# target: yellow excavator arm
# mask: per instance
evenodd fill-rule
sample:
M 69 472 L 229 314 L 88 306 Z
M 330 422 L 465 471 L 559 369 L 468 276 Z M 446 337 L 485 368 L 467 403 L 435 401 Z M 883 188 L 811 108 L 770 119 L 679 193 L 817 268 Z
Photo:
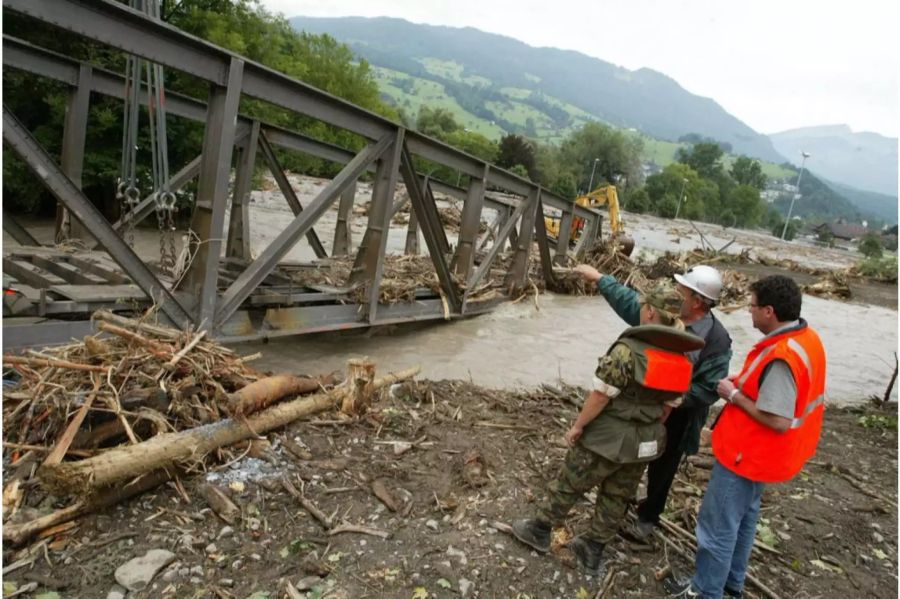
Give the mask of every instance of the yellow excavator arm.
M 586 207 L 593 208 L 605 205 L 608 206 L 610 227 L 614 235 L 621 233 L 623 229 L 619 209 L 617 190 L 614 185 L 604 185 L 584 195 L 580 196 L 575 200 L 576 204 Z

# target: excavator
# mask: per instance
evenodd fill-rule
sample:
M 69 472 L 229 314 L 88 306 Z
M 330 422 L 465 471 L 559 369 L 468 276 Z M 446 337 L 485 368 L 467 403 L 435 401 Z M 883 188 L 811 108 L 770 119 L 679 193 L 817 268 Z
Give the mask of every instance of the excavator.
M 625 234 L 619 211 L 619 205 L 616 185 L 603 185 L 586 194 L 578 196 L 575 200 L 575 204 L 588 208 L 594 208 L 605 205 L 609 208 L 609 222 L 613 237 L 617 238 L 622 246 L 623 254 L 630 255 L 634 247 L 634 240 Z M 545 217 L 545 225 L 548 235 L 554 239 L 558 239 L 561 217 Z M 572 221 L 570 236 L 570 243 L 576 242 L 580 236 L 585 224 L 584 218 L 574 217 Z

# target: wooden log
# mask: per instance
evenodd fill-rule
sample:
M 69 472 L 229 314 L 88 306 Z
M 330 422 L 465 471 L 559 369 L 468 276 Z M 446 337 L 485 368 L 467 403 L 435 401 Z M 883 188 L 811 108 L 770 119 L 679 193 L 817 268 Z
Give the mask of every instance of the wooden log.
M 141 477 L 132 483 L 119 486 L 113 489 L 109 489 L 85 500 L 79 501 L 72 505 L 49 514 L 21 524 L 4 524 L 2 532 L 2 539 L 17 546 L 46 529 L 72 520 L 82 515 L 108 507 L 135 495 L 142 493 L 159 485 L 169 480 L 175 474 L 164 470 L 160 470 Z
M 348 375 L 345 381 L 349 391 L 344 398 L 340 409 L 344 414 L 357 416 L 365 413 L 371 404 L 374 390 L 373 384 L 375 365 L 367 360 L 348 360 Z
M 99 330 L 113 334 L 127 340 L 143 346 L 153 353 L 158 356 L 167 358 L 172 355 L 172 348 L 166 345 L 119 326 L 106 323 L 101 323 L 97 326 Z
M 264 378 L 249 384 L 228 396 L 227 405 L 229 413 L 234 416 L 245 416 L 259 411 L 283 398 L 290 396 L 308 393 L 318 390 L 322 386 L 333 382 L 333 378 L 329 376 L 316 378 L 309 378 L 290 375 L 277 375 Z
M 204 484 L 199 486 L 199 492 L 213 511 L 228 524 L 233 524 L 241 513 L 241 509 L 229 499 L 222 490 L 211 484 Z
M 233 444 L 283 426 L 297 420 L 334 407 L 347 396 L 349 384 L 344 384 L 330 391 L 272 406 L 248 418 L 223 420 L 215 423 L 175 433 L 164 433 L 137 444 L 115 448 L 88 459 L 47 466 L 38 470 L 38 476 L 50 489 L 59 494 L 82 493 L 99 488 L 183 461 L 200 459 L 214 449 Z M 390 374 L 373 382 L 372 390 L 415 376 L 420 370 L 419 366 L 394 374 Z
M 79 363 L 52 358 L 44 358 L 4 355 L 3 358 L 3 363 L 7 365 L 21 365 L 39 367 L 49 367 L 65 369 L 105 373 L 109 370 L 109 366 L 102 366 Z
M 139 320 L 131 319 L 117 315 L 105 310 L 100 310 L 93 313 L 92 320 L 97 320 L 133 330 L 140 331 L 165 339 L 176 340 L 182 335 L 181 331 L 167 327 L 160 326 Z

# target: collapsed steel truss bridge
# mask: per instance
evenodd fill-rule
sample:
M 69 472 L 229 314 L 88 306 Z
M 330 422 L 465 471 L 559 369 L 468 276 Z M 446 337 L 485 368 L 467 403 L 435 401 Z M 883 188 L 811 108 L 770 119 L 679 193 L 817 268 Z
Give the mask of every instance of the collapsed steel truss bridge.
M 75 219 L 96 251 L 66 252 L 43 246 L 6 210 L 3 227 L 20 245 L 3 248 L 3 279 L 19 292 L 4 299 L 4 343 L 6 350 L 59 343 L 93 332 L 89 313 L 100 308 L 125 310 L 157 304 L 162 316 L 176 326 L 203 329 L 224 342 L 423 320 L 453 318 L 489 311 L 501 300 L 477 301 L 468 296 L 510 243 L 512 254 L 505 280 L 510 291 L 525 285 L 532 245 L 537 242 L 544 279 L 553 280 L 552 265 L 565 260 L 573 218 L 580 217 L 587 223 L 575 249 L 576 253 L 600 235 L 601 214 L 550 193 L 536 184 L 250 60 L 220 48 L 111 0 L 3 0 L 3 8 L 209 82 L 207 101 L 168 92 L 165 100 L 169 115 L 205 123 L 202 152 L 171 177 L 173 192 L 197 178 L 196 202 L 191 217 L 195 254 L 184 276 L 177 282 L 165 279 L 139 257 L 125 240 L 122 232 L 154 213 L 154 200 L 147 196 L 115 223 L 110 223 L 80 189 L 91 93 L 125 99 L 125 77 L 4 35 L 2 65 L 66 84 L 69 90 L 61 157 L 58 164 L 4 104 L 3 140 Z M 347 289 L 298 288 L 278 267 L 290 250 L 304 237 L 320 260 L 328 256 L 314 225 L 338 201 L 337 222 L 333 235 L 332 256 L 353 253 L 349 224 L 358 179 L 363 175 L 373 178 L 373 193 L 365 233 L 356 249 L 350 283 L 366 289 L 363 302 L 348 301 Z M 421 289 L 414 302 L 388 305 L 378 303 L 391 220 L 407 201 L 412 203 L 405 252 L 417 254 L 420 231 L 440 284 L 440 294 Z M 269 168 L 295 217 L 257 257 L 250 256 L 250 187 L 258 153 Z M 358 153 L 241 114 L 237 108 L 243 94 L 361 136 L 369 143 Z M 274 146 L 344 165 L 341 170 L 307 206 L 302 206 L 279 163 Z M 464 201 L 457 243 L 451 246 L 435 201 L 435 191 Z M 414 156 L 453 169 L 469 179 L 467 189 L 446 184 L 415 171 Z M 548 238 L 544 225 L 545 208 L 561 216 L 559 240 Z M 478 235 L 485 207 L 497 213 L 490 235 Z M 398 180 L 405 182 L 408 198 L 394 199 Z M 142 88 L 140 102 L 147 104 L 147 90 Z

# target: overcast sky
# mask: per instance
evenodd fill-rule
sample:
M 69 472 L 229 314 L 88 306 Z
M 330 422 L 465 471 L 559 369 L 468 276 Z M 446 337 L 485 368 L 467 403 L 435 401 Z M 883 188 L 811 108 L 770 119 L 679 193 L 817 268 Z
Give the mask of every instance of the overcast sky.
M 897 41 L 900 10 L 897 0 L 670 0 L 595 0 L 589 3 L 575 0 L 260 0 L 268 10 L 287 16 L 392 16 L 418 23 L 474 28 L 512 37 L 531 45 L 575 50 L 633 70 L 646 66 L 670 76 L 690 92 L 715 99 L 724 108 L 762 134 L 806 126 L 847 123 L 854 131 L 872 131 L 893 137 L 898 136 L 898 72 L 900 68 L 900 45 Z

